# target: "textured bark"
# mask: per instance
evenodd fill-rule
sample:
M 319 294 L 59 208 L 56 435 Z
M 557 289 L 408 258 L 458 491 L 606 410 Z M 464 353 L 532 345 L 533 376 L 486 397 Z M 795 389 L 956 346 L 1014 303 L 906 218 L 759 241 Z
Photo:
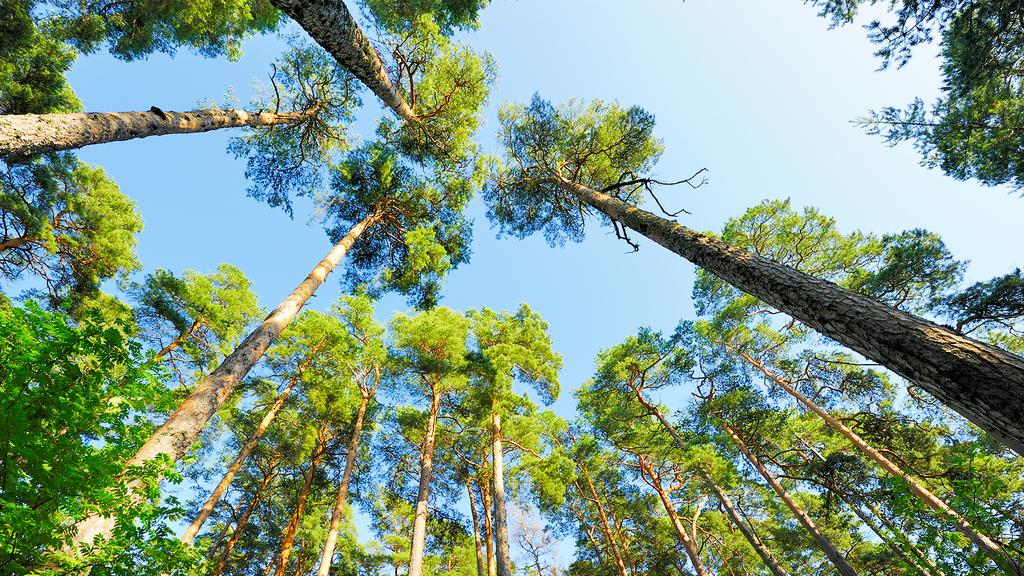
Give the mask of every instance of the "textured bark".
M 861 452 L 889 474 L 899 478 L 907 484 L 911 492 L 929 507 L 943 516 L 974 543 L 978 548 L 988 554 L 996 564 L 1011 574 L 1021 574 L 1020 568 L 1012 557 L 997 542 L 973 528 L 969 521 L 934 494 L 915 478 L 906 473 L 896 464 L 887 458 L 847 426 L 794 388 L 790 383 L 765 367 L 762 363 L 748 354 L 740 352 L 738 356 L 818 416 L 848 440 Z
M 388 107 L 407 122 L 418 122 L 417 116 L 391 81 L 378 53 L 361 30 L 342 0 L 271 0 L 272 4 L 292 18 L 324 49 L 334 57 L 339 64 L 348 70 L 366 86 Z
M 348 488 L 358 452 L 359 440 L 367 408 L 373 393 L 369 391 L 363 391 L 361 400 L 353 426 L 353 431 L 346 457 L 345 465 L 336 496 L 333 508 L 327 536 L 317 572 L 318 576 L 328 576 L 330 571 L 338 536 L 344 508 L 347 501 Z
M 654 241 L 741 290 L 762 300 L 827 336 L 919 385 L 939 400 L 1020 454 L 1024 454 L 1024 358 L 966 337 L 949 328 L 929 322 L 833 284 L 771 261 L 622 202 L 606 194 L 563 180 L 558 183 L 565 190 L 606 215 Z
M 509 541 L 504 483 L 504 475 L 503 448 L 501 426 L 501 417 L 494 405 L 491 416 L 492 424 L 492 454 L 494 498 L 493 502 L 494 510 L 496 559 L 497 576 L 512 576 L 512 568 L 509 547 Z
M 422 576 L 425 549 L 426 529 L 430 483 L 432 471 L 433 455 L 437 420 L 440 408 L 440 395 L 435 386 L 432 395 L 430 410 L 421 456 L 420 467 L 420 474 L 412 540 L 410 551 L 410 561 L 407 576 Z
M 187 528 L 181 537 L 181 541 L 185 544 L 191 544 L 212 512 L 214 508 L 223 496 L 233 480 L 283 406 L 285 402 L 301 377 L 301 373 L 314 357 L 311 353 L 305 359 L 297 374 L 291 378 L 288 384 L 265 414 L 258 426 L 247 440 L 232 463 L 227 470 L 221 480 L 204 503 L 197 515 Z
M 782 500 L 815 541 L 818 546 L 842 576 L 857 576 L 857 572 L 848 564 L 843 556 L 827 536 L 820 530 L 809 516 L 762 463 L 748 448 L 732 427 L 723 422 L 721 427 L 730 437 L 750 464 L 754 467 Z
M 303 485 L 299 495 L 297 504 L 287 526 L 283 537 L 276 570 L 274 571 L 275 576 L 284 576 L 297 531 L 300 523 L 319 462 L 326 450 L 326 444 L 331 436 L 327 424 L 321 426 L 318 432 L 317 445 L 310 466 L 305 475 Z
M 485 527 L 485 535 L 484 539 L 486 551 L 488 576 L 496 576 L 497 572 L 493 540 L 493 517 L 491 503 L 491 484 L 489 478 L 486 474 L 482 482 L 479 487 L 480 488 L 484 513 Z
M 657 493 L 675 529 L 678 539 L 683 546 L 691 563 L 693 569 L 697 576 L 712 576 L 701 560 L 694 541 L 683 525 L 667 492 L 661 483 L 659 476 L 655 474 L 652 468 L 641 456 L 637 458 L 642 471 L 646 476 L 645 480 Z
M 0 157 L 21 156 L 79 148 L 90 145 L 172 134 L 191 134 L 227 128 L 267 126 L 300 122 L 309 118 L 316 111 L 312 108 L 304 111 L 283 113 L 263 112 L 254 113 L 239 109 L 217 110 L 197 110 L 185 112 L 139 111 L 50 114 L 0 115 Z
M 242 532 L 262 498 L 264 491 L 276 475 L 274 472 L 275 464 L 269 472 L 265 474 L 238 522 L 232 534 L 221 553 L 212 576 L 222 576 L 229 560 L 232 551 L 242 536 Z
M 476 506 L 475 497 L 471 482 L 467 479 L 465 483 L 468 496 L 473 528 L 473 532 L 477 565 L 477 569 L 478 576 L 487 576 L 487 566 L 486 559 L 481 538 L 478 513 Z
M 602 529 L 613 553 L 616 569 L 619 576 L 628 576 L 626 566 L 620 549 L 617 542 L 606 512 L 594 485 L 589 475 L 584 468 L 580 465 L 581 472 L 592 498 L 598 513 Z M 582 489 L 577 485 L 578 488 L 583 495 Z
M 320 286 L 365 229 L 373 225 L 380 217 L 375 213 L 355 225 L 316 266 L 302 283 L 271 312 L 213 372 L 201 380 L 173 414 L 162 424 L 128 462 L 126 467 L 138 466 L 162 454 L 168 455 L 175 461 L 179 460 L 196 440 L 211 419 L 241 380 L 263 355 L 272 343 L 294 319 L 305 303 Z M 91 543 L 98 534 L 109 537 L 115 525 L 115 519 L 111 516 L 94 515 L 82 520 L 76 527 L 74 544 Z M 132 485 L 129 489 L 136 492 L 139 486 Z

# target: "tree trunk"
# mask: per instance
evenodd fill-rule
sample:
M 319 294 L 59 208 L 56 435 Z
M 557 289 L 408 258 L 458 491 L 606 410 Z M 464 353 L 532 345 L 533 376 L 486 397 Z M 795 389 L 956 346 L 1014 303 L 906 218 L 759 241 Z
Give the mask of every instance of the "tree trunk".
M 919 385 L 942 402 L 1020 454 L 1024 455 L 1024 358 L 966 337 L 947 327 L 937 325 L 835 285 L 766 259 L 627 204 L 608 195 L 561 179 L 558 184 L 565 190 L 606 215 L 658 243 L 737 288 L 762 300 L 827 336 Z
M 837 569 L 842 576 L 857 576 L 857 572 L 848 564 L 843 556 L 826 535 L 822 533 L 810 517 L 760 461 L 748 448 L 732 427 L 721 421 L 722 428 L 734 442 L 747 460 L 769 484 L 815 541 L 821 550 Z
M 583 514 L 576 507 L 572 505 L 571 501 L 567 501 L 568 506 L 580 522 L 580 526 L 584 529 L 589 541 L 594 548 L 596 557 L 597 557 L 599 563 L 603 563 L 603 551 L 596 538 L 591 528 L 587 523 Z
M 485 537 L 484 539 L 486 551 L 488 576 L 496 576 L 497 572 L 493 538 L 493 518 L 491 502 L 491 482 L 486 472 L 483 479 L 479 486 L 481 492 L 485 524 Z
M 497 576 L 512 576 L 512 568 L 510 556 L 504 483 L 503 446 L 501 432 L 501 420 L 496 403 L 492 408 L 492 446 L 493 480 L 494 496 L 493 501 L 495 529 L 494 533 L 496 553 Z
M 478 573 L 477 571 L 478 576 L 487 576 L 487 565 L 482 543 L 481 539 L 478 514 L 476 506 L 474 493 L 471 482 L 467 479 L 465 483 L 468 495 L 471 514 L 473 527 L 473 532 Z
M 799 392 L 787 381 L 766 368 L 760 361 L 745 353 L 739 352 L 741 358 L 818 416 L 853 444 L 860 452 L 868 457 L 889 474 L 899 478 L 907 484 L 911 492 L 928 506 L 947 518 L 960 532 L 966 536 L 981 550 L 988 554 L 998 566 L 1012 574 L 1021 574 L 1021 570 L 1016 561 L 995 541 L 974 529 L 967 519 L 954 510 L 944 501 L 930 491 L 916 479 L 905 472 L 843 423 Z
M 195 518 L 182 535 L 180 540 L 185 544 L 191 544 L 205 522 L 230 485 L 233 480 L 283 406 L 293 389 L 300 379 L 302 371 L 312 361 L 314 352 L 307 355 L 297 374 L 293 376 L 284 390 L 280 393 L 255 430 L 245 443 L 217 486 L 211 493 Z
M 328 576 L 333 559 L 344 508 L 347 501 L 348 488 L 357 455 L 360 435 L 366 411 L 371 398 L 370 394 L 364 393 L 358 409 L 342 476 L 338 489 L 335 500 L 326 540 L 317 572 L 318 576 Z
M 179 347 L 187 338 L 191 336 L 202 326 L 204 321 L 200 318 L 197 318 L 187 330 L 179 335 L 171 342 L 154 355 L 149 361 L 154 361 L 163 360 L 166 356 Z
M 294 20 L 324 49 L 334 57 L 339 64 L 348 70 L 365 85 L 389 108 L 407 122 L 418 122 L 417 116 L 391 81 L 378 53 L 361 30 L 342 0 L 271 0 L 272 4 Z
M 201 380 L 179 407 L 153 434 L 131 459 L 126 463 L 126 467 L 139 466 L 161 454 L 167 454 L 175 461 L 179 460 L 200 435 L 208 423 L 237 385 L 262 356 L 271 344 L 292 321 L 305 303 L 319 287 L 362 233 L 379 219 L 380 214 L 374 213 L 355 225 L 318 264 L 301 284 L 270 313 L 214 371 Z M 115 525 L 114 516 L 92 515 L 77 524 L 73 545 L 89 543 L 98 535 L 109 537 Z M 135 493 L 140 486 L 134 483 L 127 488 Z
M 648 484 L 656 491 L 675 529 L 678 539 L 683 546 L 697 576 L 711 576 L 701 560 L 694 541 L 683 525 L 668 494 L 663 487 L 658 476 L 654 473 L 653 468 L 638 456 L 638 460 L 642 472 L 646 473 L 649 480 Z
M 905 531 L 895 524 L 892 519 L 882 513 L 876 505 L 862 495 L 858 494 L 863 505 L 893 534 L 897 536 L 911 552 L 916 557 L 933 571 L 939 571 L 938 567 L 933 559 L 920 549 L 910 538 Z
M 765 544 L 757 535 L 751 527 L 747 525 L 737 512 L 728 495 L 712 478 L 703 468 L 697 470 L 699 476 L 716 494 L 722 504 L 726 509 L 733 523 L 758 554 L 774 576 L 787 576 L 786 572 Z M 684 452 L 688 449 L 686 443 L 658 406 L 648 401 L 639 387 L 629 382 L 630 387 L 638 400 L 649 412 L 653 414 L 670 434 L 679 448 Z
M 410 561 L 407 576 L 422 576 L 424 559 L 428 509 L 428 503 L 437 418 L 439 413 L 440 395 L 436 388 L 439 384 L 434 384 L 426 433 L 421 454 L 421 466 L 416 507 L 415 512 L 414 527 L 410 551 Z
M 580 469 L 596 507 L 602 527 L 613 553 L 616 569 L 620 576 L 628 576 L 626 566 L 620 549 L 617 543 L 605 510 L 594 485 L 589 475 L 580 464 Z
M 0 157 L 13 157 L 80 148 L 90 145 L 170 134 L 192 134 L 226 128 L 268 126 L 300 122 L 312 116 L 316 109 L 311 108 L 303 111 L 282 113 L 264 112 L 253 113 L 243 110 L 197 110 L 186 112 L 164 112 L 157 109 L 153 111 L 6 115 L 0 116 Z
M 306 473 L 296 506 L 285 531 L 279 555 L 279 559 L 274 576 L 284 576 L 297 531 L 299 526 L 319 462 L 326 450 L 326 444 L 331 436 L 326 423 L 319 428 L 316 448 L 310 466 Z
M 273 479 L 275 475 L 273 470 L 265 474 L 249 503 L 239 520 L 232 534 L 221 553 L 215 568 L 211 576 L 221 576 L 224 572 L 231 553 L 233 549 L 242 536 L 242 532 L 263 496 L 263 492 Z

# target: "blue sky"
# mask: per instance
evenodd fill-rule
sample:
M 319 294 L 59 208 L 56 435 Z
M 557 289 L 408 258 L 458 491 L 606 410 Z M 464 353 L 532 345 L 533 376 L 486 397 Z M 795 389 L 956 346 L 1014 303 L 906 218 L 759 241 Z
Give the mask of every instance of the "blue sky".
M 461 38 L 494 54 L 499 66 L 499 83 L 493 93 L 479 141 L 493 152 L 496 107 L 508 100 L 528 100 L 535 91 L 552 100 L 598 97 L 642 106 L 655 114 L 666 151 L 657 167 L 657 175 L 676 179 L 708 167 L 710 183 L 699 191 L 671 190 L 662 195 L 667 204 L 692 211 L 679 221 L 700 230 L 719 230 L 726 219 L 767 198 L 791 198 L 795 207 L 812 205 L 837 218 L 841 229 L 883 234 L 922 226 L 940 234 L 957 257 L 970 260 L 968 279 L 984 279 L 1024 265 L 1019 239 L 1024 202 L 1014 191 L 953 180 L 918 166 L 918 156 L 908 145 L 891 149 L 849 122 L 871 109 L 935 96 L 939 83 L 934 48 L 924 46 L 904 69 L 879 72 L 873 49 L 859 25 L 833 30 L 800 0 L 719 2 L 707 0 L 628 2 L 605 0 L 572 1 L 496 0 L 482 14 L 482 29 Z M 244 196 L 243 164 L 225 154 L 228 130 L 200 135 L 170 136 L 90 147 L 81 151 L 81 159 L 103 167 L 138 205 L 147 226 L 139 238 L 139 254 L 147 271 L 158 267 L 210 271 L 222 262 L 234 263 L 250 276 L 262 304 L 271 308 L 301 280 L 329 248 L 325 235 L 300 207 L 293 220 Z M 590 375 L 595 354 L 644 325 L 669 331 L 682 317 L 691 316 L 692 266 L 646 240 L 636 255 L 596 225 L 582 244 L 550 249 L 541 238 L 496 240 L 478 200 L 469 211 L 476 220 L 472 262 L 449 275 L 443 303 L 454 308 L 488 307 L 509 310 L 526 301 L 550 323 L 556 349 L 565 357 L 561 386 L 568 392 Z M 246 42 L 240 62 L 204 59 L 184 52 L 125 64 L 100 53 L 79 60 L 69 78 L 88 111 L 143 110 L 155 105 L 167 110 L 191 110 L 199 100 L 219 100 L 232 85 L 244 104 L 253 81 L 264 78 L 282 43 L 270 35 Z M 340 293 L 334 276 L 309 306 L 324 311 Z M 367 93 L 361 131 L 369 137 L 381 105 Z M 404 307 L 400 298 L 385 298 L 379 310 L 383 319 Z M 556 407 L 564 416 L 572 415 L 571 395 L 566 391 Z

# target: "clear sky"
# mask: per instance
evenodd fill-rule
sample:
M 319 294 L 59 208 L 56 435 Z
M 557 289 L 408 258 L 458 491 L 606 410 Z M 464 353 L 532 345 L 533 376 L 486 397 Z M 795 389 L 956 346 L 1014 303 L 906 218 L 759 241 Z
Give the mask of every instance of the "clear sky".
M 1019 242 L 1024 200 L 1011 190 L 958 181 L 919 167 L 917 154 L 908 146 L 890 148 L 849 122 L 870 109 L 903 104 L 918 96 L 931 100 L 939 84 L 934 48 L 923 47 L 904 69 L 879 72 L 873 49 L 859 25 L 828 31 L 827 22 L 799 0 L 759 1 L 496 0 L 482 14 L 482 29 L 461 38 L 494 54 L 499 66 L 499 83 L 492 95 L 480 141 L 493 152 L 496 108 L 507 100 L 528 100 L 535 91 L 552 100 L 599 97 L 642 106 L 655 114 L 666 151 L 657 167 L 658 176 L 680 179 L 705 166 L 710 172 L 710 184 L 697 191 L 682 189 L 663 192 L 667 204 L 692 211 L 679 221 L 698 230 L 719 230 L 726 219 L 767 198 L 791 198 L 795 207 L 814 205 L 836 218 L 841 229 L 881 234 L 921 227 L 940 233 L 956 257 L 970 260 L 969 279 L 985 279 L 1024 265 Z M 211 271 L 220 262 L 233 263 L 249 275 L 264 307 L 274 307 L 330 248 L 323 231 L 298 206 L 295 221 L 244 196 L 243 164 L 226 155 L 227 130 L 200 135 L 167 136 L 82 149 L 81 159 L 104 167 L 138 206 L 146 222 L 138 247 L 145 269 Z M 442 303 L 458 309 L 484 306 L 509 310 L 526 301 L 549 322 L 556 349 L 564 356 L 563 397 L 555 406 L 567 418 L 572 412 L 571 390 L 592 373 L 594 354 L 644 325 L 670 331 L 681 317 L 691 316 L 692 265 L 643 239 L 636 255 L 595 225 L 583 244 L 550 249 L 541 238 L 496 240 L 478 200 L 470 208 L 476 222 L 472 261 L 450 275 Z M 155 105 L 167 110 L 192 109 L 199 100 L 220 99 L 230 85 L 245 103 L 253 80 L 264 79 L 282 43 L 269 35 L 248 41 L 240 62 L 204 59 L 187 53 L 124 64 L 102 53 L 79 60 L 70 80 L 88 111 L 143 110 Z M 324 311 L 340 293 L 333 277 L 309 305 Z M 401 298 L 386 298 L 379 306 L 384 319 L 404 307 Z M 380 113 L 381 104 L 366 92 L 364 106 L 367 119 Z M 371 120 L 361 121 L 362 134 L 371 135 Z

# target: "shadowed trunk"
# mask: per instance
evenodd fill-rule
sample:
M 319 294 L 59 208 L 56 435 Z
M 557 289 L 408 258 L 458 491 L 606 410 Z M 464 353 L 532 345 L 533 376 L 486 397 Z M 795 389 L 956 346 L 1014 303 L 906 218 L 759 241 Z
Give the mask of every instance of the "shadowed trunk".
M 639 455 L 638 461 L 642 473 L 646 475 L 644 479 L 657 493 L 672 523 L 678 538 L 689 558 L 692 567 L 697 576 L 712 576 L 701 560 L 694 541 L 683 525 L 667 492 L 661 483 L 659 476 L 653 472 L 653 468 Z
M 594 485 L 589 475 L 584 468 L 580 464 L 580 469 L 598 513 L 602 529 L 608 541 L 613 553 L 616 569 L 619 576 L 628 576 L 626 566 L 619 547 L 612 529 L 606 512 Z M 583 492 L 576 482 L 578 488 L 582 496 Z
M 254 113 L 236 109 L 220 110 L 214 109 L 183 112 L 166 112 L 155 109 L 150 111 L 7 115 L 0 115 L 0 157 L 13 157 L 80 148 L 91 145 L 171 134 L 191 134 L 227 128 L 269 126 L 302 122 L 315 114 L 316 108 L 281 113 L 265 112 Z
M 374 213 L 355 225 L 318 264 L 301 284 L 270 313 L 214 371 L 200 381 L 178 408 L 151 436 L 132 458 L 126 463 L 126 467 L 139 466 L 161 454 L 168 454 L 174 462 L 179 460 L 199 437 L 203 430 L 238 384 L 258 361 L 277 337 L 293 320 L 306 302 L 320 286 L 363 232 L 377 221 L 381 215 Z M 115 519 L 111 516 L 93 515 L 77 523 L 73 545 L 89 543 L 98 535 L 110 536 L 115 525 Z M 127 488 L 135 493 L 140 487 L 134 483 Z
M 346 458 L 345 465 L 336 496 L 333 508 L 327 536 L 317 572 L 318 576 L 328 576 L 330 571 L 338 536 L 344 508 L 347 501 L 348 488 L 358 452 L 359 439 L 368 405 L 376 387 L 376 383 L 372 390 L 363 390 L 361 400 L 354 423 L 352 435 Z
M 389 108 L 407 122 L 418 122 L 417 116 L 391 81 L 378 53 L 361 30 L 342 0 L 271 0 L 272 4 L 294 20 L 324 49 L 333 56 L 338 63 L 354 75 Z
M 421 456 L 420 474 L 412 540 L 410 551 L 410 561 L 407 576 L 423 576 L 423 569 L 428 511 L 428 502 L 434 450 L 436 427 L 440 406 L 440 395 L 436 388 L 437 384 L 433 384 L 433 389 L 429 416 Z
M 741 290 L 760 299 L 814 329 L 917 384 L 939 400 L 1020 454 L 1024 454 L 1024 358 L 961 335 L 949 328 L 932 323 L 864 296 L 766 259 L 627 204 L 608 195 L 565 180 L 558 180 L 559 186 L 612 219 L 649 238 Z
M 604 558 L 602 548 L 599 544 L 593 532 L 593 529 L 588 525 L 582 512 L 575 507 L 568 499 L 567 504 L 579 521 L 587 536 L 589 541 L 593 547 L 599 563 L 604 563 Z
M 275 576 L 284 576 L 295 538 L 316 472 L 320 460 L 326 451 L 326 445 L 332 436 L 328 427 L 325 423 L 319 428 L 316 448 L 310 466 L 305 475 L 303 486 L 300 492 L 297 504 L 286 528 L 281 547 L 277 567 L 274 573 Z
M 512 576 L 512 568 L 510 555 L 504 483 L 504 477 L 503 446 L 501 432 L 501 419 L 496 403 L 492 408 L 492 450 L 494 501 L 493 499 L 495 530 L 494 535 L 495 539 L 497 576 Z
M 262 499 L 264 491 L 276 475 L 276 460 L 271 469 L 264 476 L 239 520 L 231 536 L 220 553 L 218 561 L 214 570 L 210 576 L 220 576 L 224 573 L 232 551 L 242 536 L 242 532 L 259 503 Z
M 916 479 L 905 472 L 843 423 L 796 390 L 788 381 L 769 370 L 758 360 L 743 352 L 738 355 L 746 362 L 818 416 L 848 440 L 861 452 L 889 474 L 899 478 L 907 484 L 911 492 L 932 509 L 944 516 L 963 534 L 969 538 L 977 547 L 988 554 L 997 565 L 1011 574 L 1021 574 L 1020 568 L 1015 560 L 995 541 L 974 529 L 966 518 L 954 510 L 944 501 L 935 495 Z
M 475 497 L 471 482 L 467 479 L 465 483 L 467 491 L 473 527 L 473 532 L 477 565 L 477 572 L 478 576 L 487 576 L 487 568 L 485 555 L 482 544 L 479 523 L 478 512 L 476 506 Z
M 490 477 L 485 473 L 482 482 L 479 484 L 484 512 L 485 528 L 484 540 L 487 558 L 487 572 L 488 576 L 496 576 L 497 572 L 493 540 L 493 522 L 491 488 Z
M 843 556 L 827 536 L 820 530 L 809 516 L 754 454 L 749 449 L 733 428 L 726 423 L 721 422 L 722 429 L 727 433 L 747 460 L 760 474 L 782 500 L 815 541 L 818 546 L 842 576 L 857 576 L 857 572 L 848 564 Z

